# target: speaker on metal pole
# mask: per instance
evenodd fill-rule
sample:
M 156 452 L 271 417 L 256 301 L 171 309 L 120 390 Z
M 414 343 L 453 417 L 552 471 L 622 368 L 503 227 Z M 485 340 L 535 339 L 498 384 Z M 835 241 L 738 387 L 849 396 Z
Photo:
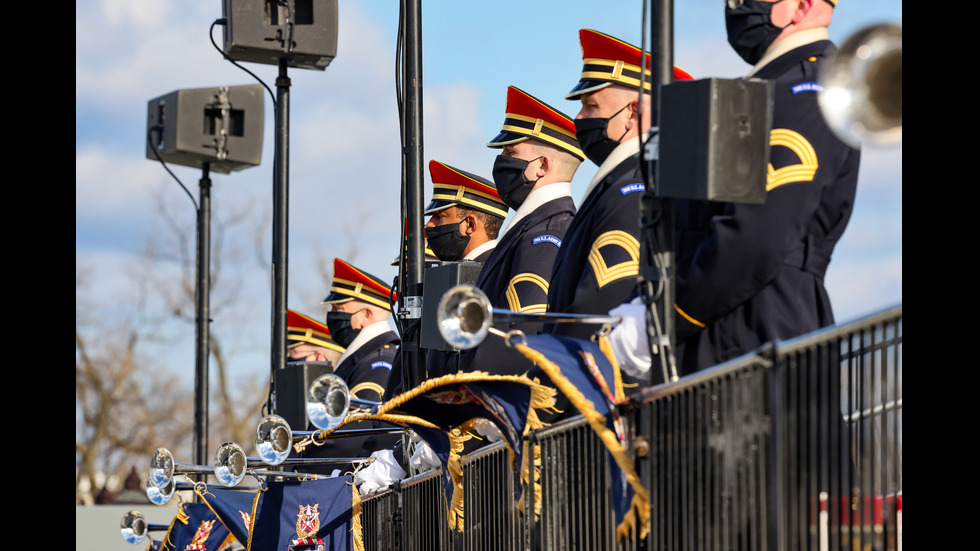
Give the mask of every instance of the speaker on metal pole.
M 169 163 L 202 169 L 206 162 L 214 172 L 228 173 L 260 164 L 264 125 L 264 93 L 261 85 L 247 85 L 178 90 L 148 101 L 147 124 L 149 136 L 145 158 L 152 160 L 160 159 Z
M 336 54 L 338 29 L 338 0 L 222 0 L 223 13 L 225 20 L 223 52 L 232 60 L 277 65 L 280 59 L 286 59 L 289 67 L 324 71 Z

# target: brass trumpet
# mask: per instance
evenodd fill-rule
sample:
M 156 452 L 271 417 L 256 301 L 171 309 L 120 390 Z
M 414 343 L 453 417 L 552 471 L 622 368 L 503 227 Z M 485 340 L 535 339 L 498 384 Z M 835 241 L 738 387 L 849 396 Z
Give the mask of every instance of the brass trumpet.
M 269 465 L 277 465 L 287 462 L 299 461 L 299 458 L 287 459 L 294 442 L 319 433 L 321 431 L 292 431 L 287 421 L 282 417 L 272 414 L 264 417 L 259 423 L 256 429 L 255 440 L 255 447 L 261 460 Z M 366 436 L 399 432 L 404 432 L 404 428 L 370 428 L 368 429 L 359 429 L 341 430 L 331 433 L 327 438 L 336 438 L 354 436 Z M 353 462 L 357 460 L 344 460 L 339 461 Z
M 311 423 L 321 430 L 328 430 L 336 427 L 346 418 L 352 407 L 356 409 L 372 410 L 381 404 L 351 397 L 346 382 L 340 377 L 332 373 L 328 373 L 320 376 L 311 383 L 307 393 L 306 411 Z
M 490 332 L 509 340 L 511 335 L 492 327 L 493 322 L 524 322 L 533 321 L 549 323 L 584 323 L 600 325 L 616 325 L 621 319 L 617 316 L 580 314 L 546 313 L 537 314 L 516 312 L 504 309 L 492 308 L 490 301 L 483 291 L 473 285 L 458 285 L 449 289 L 440 300 L 436 313 L 437 324 L 441 335 L 446 342 L 459 349 L 470 349 L 481 343 Z
M 822 89 L 818 97 L 820 107 L 827 124 L 841 140 L 855 147 L 865 143 L 876 145 L 887 145 L 902 142 L 902 27 L 894 24 L 881 24 L 863 28 L 846 39 L 837 54 L 825 61 L 818 79 Z
M 127 543 L 133 544 L 137 544 L 143 541 L 146 537 L 149 531 L 166 531 L 170 526 L 163 524 L 147 523 L 144 515 L 138 510 L 131 510 L 123 515 L 120 525 L 120 529 L 122 537 Z

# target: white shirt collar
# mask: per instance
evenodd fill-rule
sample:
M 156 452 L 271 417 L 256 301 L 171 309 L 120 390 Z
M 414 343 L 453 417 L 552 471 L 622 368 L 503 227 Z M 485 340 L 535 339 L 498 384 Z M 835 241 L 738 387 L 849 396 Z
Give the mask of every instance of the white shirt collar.
M 624 160 L 636 154 L 640 151 L 640 138 L 637 136 L 622 143 L 616 147 L 602 164 L 588 186 L 579 204 L 579 207 L 590 194 L 597 184 L 609 173 Z
M 388 331 L 389 325 L 386 319 L 374 323 L 361 329 L 355 338 L 347 348 L 337 362 L 337 367 L 339 365 L 362 346 L 372 339 Z
M 562 197 L 571 197 L 570 183 L 566 182 L 555 182 L 532 190 L 527 197 L 508 224 L 500 234 L 497 239 L 502 239 L 510 229 L 516 227 L 521 220 L 539 207 L 549 202 Z
M 463 260 L 474 260 L 478 257 L 484 252 L 495 247 L 498 239 L 493 239 L 482 244 L 475 248 L 463 257 Z
M 829 40 L 829 34 L 826 27 L 815 27 L 792 34 L 776 42 L 769 48 L 747 76 L 751 77 L 772 61 L 784 54 L 792 50 L 804 45 L 822 40 Z

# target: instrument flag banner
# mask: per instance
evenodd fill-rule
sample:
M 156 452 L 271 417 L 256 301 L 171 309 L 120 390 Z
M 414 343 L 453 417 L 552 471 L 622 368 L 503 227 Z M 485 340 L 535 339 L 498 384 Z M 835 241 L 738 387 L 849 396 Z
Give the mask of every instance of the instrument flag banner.
M 242 545 L 247 545 L 249 532 L 251 528 L 257 504 L 261 501 L 263 492 L 250 492 L 220 488 L 214 488 L 198 485 L 195 491 L 200 496 L 204 503 L 216 516 L 238 542 Z
M 599 343 L 557 335 L 543 334 L 526 338 L 526 343 L 513 344 L 515 348 L 537 365 L 532 375 L 539 370 L 544 373 L 587 420 L 609 452 L 609 466 L 612 485 L 612 501 L 619 539 L 623 540 L 638 520 L 641 539 L 649 532 L 650 514 L 649 497 L 627 453 L 628 444 L 624 424 L 616 406 L 625 401 L 619 369 L 604 336 L 599 336 Z
M 381 405 L 375 414 L 353 414 L 346 419 L 343 424 L 368 419 L 383 421 L 412 429 L 431 447 L 442 463 L 442 477 L 448 503 L 448 516 L 450 527 L 462 532 L 463 526 L 463 505 L 461 453 L 465 441 L 472 437 L 469 433 L 480 419 L 486 419 L 496 426 L 509 446 L 511 462 L 516 477 L 515 489 L 521 488 L 520 476 L 528 471 L 523 452 L 523 437 L 528 431 L 543 427 L 536 411 L 553 408 L 555 390 L 525 376 L 505 375 L 492 375 L 482 372 L 453 373 L 424 381 L 417 387 L 392 398 Z M 321 436 L 327 435 L 332 431 L 322 431 Z
M 184 503 L 180 508 L 165 537 L 161 542 L 160 549 L 170 551 L 216 551 L 222 548 L 226 542 L 231 536 L 228 530 L 218 519 L 208 506 L 202 503 Z
M 360 498 L 350 475 L 316 480 L 269 482 L 257 506 L 246 546 L 246 550 L 280 550 L 301 551 L 312 550 L 363 551 L 364 547 L 360 521 Z

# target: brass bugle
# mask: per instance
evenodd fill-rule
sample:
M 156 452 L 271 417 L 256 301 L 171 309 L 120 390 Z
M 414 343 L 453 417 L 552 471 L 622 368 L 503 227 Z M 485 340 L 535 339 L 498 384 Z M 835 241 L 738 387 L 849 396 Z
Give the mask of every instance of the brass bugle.
M 558 313 L 525 313 L 496 308 L 492 308 L 490 301 L 483 291 L 473 285 L 458 285 L 448 290 L 440 300 L 436 313 L 437 324 L 441 335 L 446 342 L 459 349 L 469 349 L 478 345 L 492 332 L 506 338 L 506 334 L 493 328 L 493 322 L 505 322 L 583 323 L 601 325 L 614 325 L 620 322 L 619 316 Z
M 287 421 L 280 416 L 272 414 L 264 417 L 257 426 L 255 436 L 255 446 L 260 460 L 269 465 L 278 465 L 288 461 L 294 461 L 298 458 L 287 459 L 294 442 L 319 433 L 321 431 L 292 431 Z M 404 428 L 385 428 L 354 429 L 333 431 L 327 438 L 337 438 L 355 436 L 366 436 L 404 432 Z
M 154 486 L 148 478 L 145 491 L 148 498 L 154 505 L 165 505 L 171 500 L 176 491 L 181 491 L 194 490 L 198 483 L 182 482 L 171 479 L 168 483 L 161 487 Z M 261 486 L 239 486 L 226 489 L 238 491 L 258 491 L 262 489 Z
M 175 474 L 213 474 L 213 468 L 197 465 L 176 462 L 172 453 L 168 448 L 160 447 L 155 450 L 150 462 L 148 483 L 158 488 L 162 488 L 172 481 Z
M 120 529 L 122 537 L 127 543 L 133 544 L 137 544 L 143 541 L 146 537 L 149 531 L 165 531 L 170 527 L 165 524 L 147 523 L 144 515 L 138 510 L 131 510 L 123 515 L 120 525 Z
M 266 468 L 272 465 L 259 458 L 251 458 L 247 457 L 244 450 L 239 444 L 229 441 L 220 445 L 215 455 L 215 475 L 222 484 L 229 487 L 235 486 L 248 474 L 255 476 L 273 476 L 305 478 L 318 476 L 313 474 L 287 471 L 271 471 Z M 370 462 L 370 458 L 288 458 L 281 461 L 278 465 L 293 467 L 312 466 L 333 464 L 342 465 Z
M 352 408 L 372 410 L 381 404 L 351 397 L 347 384 L 342 378 L 331 372 L 320 376 L 312 382 L 307 392 L 306 411 L 311 423 L 321 430 L 328 430 L 337 427 L 347 416 Z
M 902 142 L 902 27 L 895 24 L 879 24 L 862 28 L 844 41 L 836 55 L 830 56 L 822 66 L 818 79 L 821 89 L 818 100 L 824 118 L 831 130 L 843 141 L 855 147 L 868 143 L 874 145 L 887 145 Z

